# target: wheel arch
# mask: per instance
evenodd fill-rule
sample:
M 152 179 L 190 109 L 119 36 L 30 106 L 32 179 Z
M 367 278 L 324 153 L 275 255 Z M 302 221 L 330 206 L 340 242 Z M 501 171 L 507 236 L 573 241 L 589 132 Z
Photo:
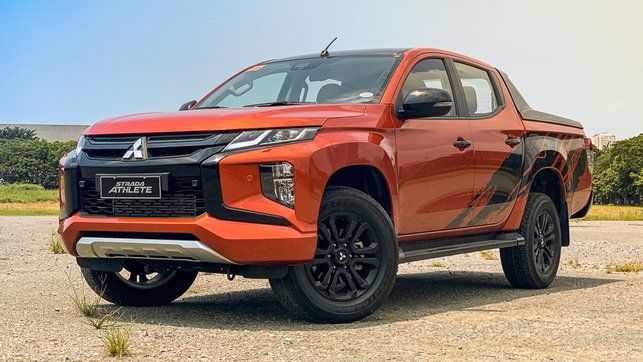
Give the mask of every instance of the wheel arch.
M 355 188 L 367 194 L 375 199 L 386 211 L 393 220 L 393 203 L 389 184 L 382 171 L 378 168 L 370 164 L 356 164 L 345 166 L 336 170 L 331 174 L 326 183 L 325 189 L 331 186 L 343 186 Z
M 545 194 L 550 197 L 554 203 L 558 212 L 561 227 L 562 237 L 562 246 L 568 246 L 570 242 L 569 232 L 568 207 L 566 199 L 566 190 L 564 180 L 560 171 L 553 167 L 543 167 L 533 172 L 529 188 L 529 192 L 537 192 Z
M 329 186 L 344 186 L 354 188 L 366 193 L 377 201 L 384 208 L 395 225 L 397 216 L 397 191 L 394 150 L 394 139 L 392 134 L 387 132 L 378 133 L 368 132 L 352 134 L 353 139 L 347 142 L 335 143 L 329 148 L 333 150 L 330 155 L 326 152 L 322 162 L 315 162 L 319 165 L 325 164 L 322 183 L 323 187 L 320 191 L 323 193 Z M 347 136 L 344 132 L 343 137 Z

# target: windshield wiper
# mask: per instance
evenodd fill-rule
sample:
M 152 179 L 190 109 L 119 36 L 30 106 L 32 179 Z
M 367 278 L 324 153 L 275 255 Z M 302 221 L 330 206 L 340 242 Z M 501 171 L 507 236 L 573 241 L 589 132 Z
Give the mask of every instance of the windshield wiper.
M 219 106 L 206 106 L 202 107 L 195 108 L 198 109 L 216 109 L 227 108 L 229 107 Z
M 267 107 L 278 106 L 293 105 L 297 105 L 306 104 L 305 102 L 301 102 L 281 101 L 276 101 L 274 102 L 269 102 L 259 103 L 246 105 L 243 107 Z

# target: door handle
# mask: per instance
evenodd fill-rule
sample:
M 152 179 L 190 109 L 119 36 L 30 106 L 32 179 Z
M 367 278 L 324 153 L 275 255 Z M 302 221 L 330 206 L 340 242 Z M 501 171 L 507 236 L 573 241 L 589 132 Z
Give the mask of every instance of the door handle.
M 505 140 L 505 143 L 510 146 L 513 147 L 514 147 L 521 143 L 521 142 L 520 138 L 516 138 L 512 137 Z
M 465 149 L 471 146 L 471 142 L 460 137 L 458 137 L 458 138 L 455 142 L 454 140 L 453 146 L 461 150 Z

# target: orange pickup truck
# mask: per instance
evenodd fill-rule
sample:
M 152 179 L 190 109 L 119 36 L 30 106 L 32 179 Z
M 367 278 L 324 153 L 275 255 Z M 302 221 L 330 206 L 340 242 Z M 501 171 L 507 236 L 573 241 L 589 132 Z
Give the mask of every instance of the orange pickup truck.
M 187 102 L 176 112 L 138 114 L 107 119 L 92 125 L 79 141 L 78 146 L 61 160 L 59 168 L 61 205 L 59 232 L 68 253 L 75 256 L 89 285 L 106 300 L 128 306 L 162 305 L 181 297 L 201 271 L 268 279 L 276 297 L 285 307 L 303 318 L 320 322 L 346 322 L 361 319 L 376 310 L 392 291 L 399 263 L 489 249 L 500 249 L 502 266 L 509 283 L 520 288 L 546 288 L 555 278 L 563 246 L 570 245 L 568 218 L 585 216 L 591 203 L 590 143 L 579 122 L 532 110 L 506 75 L 490 65 L 455 53 L 433 49 L 380 49 L 328 52 L 267 61 L 242 70 L 198 101 Z

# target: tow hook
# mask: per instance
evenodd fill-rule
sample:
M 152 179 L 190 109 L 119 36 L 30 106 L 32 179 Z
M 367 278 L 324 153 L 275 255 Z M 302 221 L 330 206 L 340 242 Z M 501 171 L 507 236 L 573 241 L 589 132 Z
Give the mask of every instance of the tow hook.
M 231 269 L 228 269 L 227 274 L 227 278 L 229 281 L 233 281 L 234 280 L 236 275 L 229 270 Z

